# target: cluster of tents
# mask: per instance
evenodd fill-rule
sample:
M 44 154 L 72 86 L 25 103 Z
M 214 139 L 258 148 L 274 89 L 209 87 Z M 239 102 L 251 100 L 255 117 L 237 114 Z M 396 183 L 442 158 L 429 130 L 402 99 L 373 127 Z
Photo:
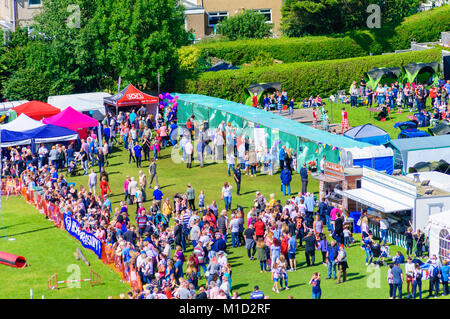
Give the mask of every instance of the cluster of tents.
M 69 106 L 63 111 L 46 103 L 38 101 L 30 101 L 12 109 L 19 117 L 10 122 L 1 126 L 0 143 L 1 147 L 6 147 L 20 145 L 33 145 L 36 143 L 45 143 L 71 141 L 76 140 L 79 136 L 82 138 L 87 136 L 87 128 L 99 127 L 99 122 L 91 117 L 77 111 Z
M 388 67 L 374 68 L 364 74 L 365 80 L 368 87 L 375 89 L 379 83 L 384 84 L 390 85 L 396 82 L 403 83 L 413 83 L 425 85 L 427 87 L 438 84 L 439 76 L 438 77 L 439 66 L 439 62 L 433 62 L 429 63 L 413 63 L 400 67 Z

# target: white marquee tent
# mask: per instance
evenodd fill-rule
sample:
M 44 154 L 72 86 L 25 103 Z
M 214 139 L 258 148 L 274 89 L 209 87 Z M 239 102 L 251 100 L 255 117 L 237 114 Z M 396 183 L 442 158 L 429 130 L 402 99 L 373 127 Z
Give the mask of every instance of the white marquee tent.
M 429 252 L 430 256 L 435 255 L 441 258 L 441 260 L 445 258 L 450 258 L 450 210 L 434 214 L 429 217 L 427 228 L 429 240 Z
M 86 93 L 66 95 L 52 96 L 48 97 L 47 103 L 48 103 L 58 108 L 62 111 L 70 106 L 76 110 L 82 113 L 92 112 L 92 117 L 98 120 L 102 120 L 106 114 L 105 110 L 104 101 L 104 97 L 108 97 L 112 95 L 105 92 L 93 92 L 91 93 Z
M 16 132 L 22 132 L 40 127 L 46 125 L 38 121 L 37 121 L 27 116 L 26 114 L 22 113 L 21 115 L 12 121 L 6 124 L 0 126 L 0 129 L 3 129 Z

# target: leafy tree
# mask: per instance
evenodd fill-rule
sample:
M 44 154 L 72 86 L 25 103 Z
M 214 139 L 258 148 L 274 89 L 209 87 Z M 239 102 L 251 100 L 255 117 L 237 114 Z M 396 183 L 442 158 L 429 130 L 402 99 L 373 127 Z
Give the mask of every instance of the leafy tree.
M 380 6 L 381 18 L 382 26 L 399 24 L 404 17 L 408 16 L 417 11 L 420 0 L 313 0 L 285 0 L 282 9 L 282 30 L 284 34 L 290 37 L 298 37 L 308 35 L 322 35 L 339 33 L 367 28 L 366 22 L 369 15 L 366 10 L 370 4 L 376 4 Z
M 247 38 L 257 38 L 255 39 L 265 38 L 271 36 L 272 32 L 273 24 L 271 23 L 267 23 L 267 18 L 263 15 L 253 11 L 249 10 L 244 10 L 239 13 L 220 22 L 217 27 L 217 33 L 218 33 L 232 40 L 242 39 Z

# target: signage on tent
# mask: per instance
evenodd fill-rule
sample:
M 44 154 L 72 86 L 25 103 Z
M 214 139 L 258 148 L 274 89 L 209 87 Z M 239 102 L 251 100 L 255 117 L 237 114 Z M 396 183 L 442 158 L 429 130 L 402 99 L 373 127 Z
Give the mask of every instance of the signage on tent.
M 130 93 L 126 95 L 127 99 L 132 100 L 140 100 L 144 98 L 144 96 L 140 93 Z

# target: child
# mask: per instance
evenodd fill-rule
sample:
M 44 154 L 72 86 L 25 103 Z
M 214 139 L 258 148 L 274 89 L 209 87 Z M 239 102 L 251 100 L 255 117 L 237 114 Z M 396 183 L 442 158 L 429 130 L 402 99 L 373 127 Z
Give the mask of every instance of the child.
M 342 118 L 341 127 L 341 134 L 345 133 L 343 132 L 347 130 L 348 130 L 349 126 L 348 115 L 344 108 L 342 108 L 341 113 Z
M 323 263 L 326 267 L 327 265 L 327 258 L 328 246 L 328 242 L 326 238 L 326 235 L 322 233 L 320 233 L 319 236 L 320 240 L 318 249 L 320 250 L 322 254 Z
M 279 263 L 278 265 L 280 273 L 280 288 L 283 289 L 283 280 L 284 278 L 285 290 L 289 290 L 288 283 L 288 273 L 287 273 L 285 257 L 284 255 L 280 255 L 279 259 Z
M 328 112 L 326 109 L 323 114 L 322 125 L 323 130 L 328 131 Z
M 204 213 L 205 209 L 205 196 L 203 191 L 200 191 L 200 193 L 198 197 L 199 201 L 199 212 Z
M 271 279 L 272 277 L 273 285 L 272 290 L 277 293 L 279 293 L 278 284 L 279 279 L 280 275 L 280 268 L 278 267 L 278 263 L 279 262 L 275 261 L 271 270 L 272 274 Z
M 317 108 L 315 107 L 314 106 L 312 114 L 313 118 L 313 127 L 315 128 L 317 125 L 317 117 L 318 119 Z
M 294 99 L 292 96 L 290 103 L 289 110 L 289 114 L 292 119 L 293 114 L 294 104 Z
M 349 229 L 349 227 L 347 224 L 344 228 L 343 232 L 344 238 L 344 244 L 345 248 L 348 248 L 350 245 L 350 239 L 351 233 Z
M 402 106 L 403 96 L 401 92 L 398 92 L 396 102 L 397 102 L 398 112 L 398 113 L 402 113 Z

